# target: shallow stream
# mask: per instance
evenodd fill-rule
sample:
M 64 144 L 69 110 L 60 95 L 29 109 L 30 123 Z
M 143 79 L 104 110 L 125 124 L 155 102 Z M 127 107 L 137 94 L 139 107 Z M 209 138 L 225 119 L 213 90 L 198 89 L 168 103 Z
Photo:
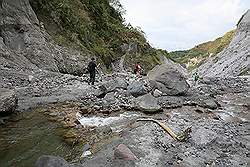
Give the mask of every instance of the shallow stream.
M 11 117 L 6 124 L 0 126 L 0 167 L 14 167 L 16 166 L 21 167 L 25 167 L 34 166 L 35 162 L 39 156 L 44 155 L 54 155 L 63 157 L 70 162 L 79 156 L 79 150 L 77 150 L 77 147 L 71 146 L 64 142 L 64 141 L 60 134 L 66 129 L 61 128 L 57 123 L 49 121 L 45 115 L 38 109 L 31 112 L 26 112 L 11 116 Z
M 34 166 L 37 159 L 42 155 L 53 155 L 62 157 L 70 162 L 75 162 L 79 161 L 83 152 L 83 148 L 84 144 L 82 143 L 72 145 L 72 142 L 66 142 L 65 135 L 66 134 L 75 128 L 65 126 L 61 125 L 57 120 L 62 118 L 56 117 L 54 118 L 53 112 L 39 108 L 33 111 L 15 114 L 8 118 L 7 123 L 0 125 L 0 167 L 25 167 Z M 107 144 L 112 137 L 113 133 L 118 133 L 127 126 L 130 119 L 139 117 L 141 115 L 131 112 L 126 112 L 113 116 L 107 117 L 89 116 L 85 117 L 80 115 L 76 111 L 66 108 L 73 113 L 77 113 L 79 120 L 83 127 L 94 127 L 98 128 L 92 134 L 90 130 L 86 135 L 88 138 L 82 137 L 88 142 L 92 142 L 94 152 L 104 145 Z M 55 115 L 63 113 L 63 111 L 59 109 L 61 111 Z

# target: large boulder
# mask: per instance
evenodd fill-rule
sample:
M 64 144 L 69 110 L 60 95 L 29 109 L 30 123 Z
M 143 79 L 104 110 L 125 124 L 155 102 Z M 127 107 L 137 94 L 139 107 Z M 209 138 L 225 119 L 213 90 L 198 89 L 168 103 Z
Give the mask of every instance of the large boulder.
M 184 94 L 188 91 L 189 87 L 188 82 L 187 84 L 186 79 L 183 74 L 178 71 L 175 66 L 170 66 L 166 64 L 162 64 L 157 66 L 148 73 L 148 76 L 149 82 L 152 88 L 157 89 L 162 92 L 163 95 L 180 95 Z
M 17 106 L 17 98 L 14 91 L 12 90 L 0 88 L 0 114 L 5 114 L 14 112 Z
M 104 94 L 115 91 L 117 89 L 127 89 L 127 84 L 128 86 L 126 79 L 117 77 L 115 78 L 110 78 L 110 80 L 103 82 L 99 87 L 99 88 Z
M 215 109 L 217 109 L 219 107 L 218 103 L 215 98 L 214 98 L 207 94 L 192 94 L 194 95 L 185 97 L 185 105 L 197 105 L 204 108 Z
M 166 64 L 168 66 L 174 67 L 177 71 L 181 73 L 183 76 L 188 77 L 188 73 L 187 69 L 178 63 L 176 63 L 169 59 L 164 56 L 161 56 L 161 60 L 162 64 Z
M 153 113 L 157 112 L 162 111 L 162 109 L 160 105 L 159 106 L 158 102 L 157 98 L 156 98 L 150 94 L 146 94 L 146 95 L 141 96 L 136 99 L 135 102 L 135 108 L 146 113 Z
M 142 95 L 147 94 L 147 92 L 146 87 L 145 87 L 143 82 L 139 81 L 135 81 L 130 84 L 129 85 L 127 89 L 128 89 L 128 91 L 132 96 L 137 97 L 141 96 Z

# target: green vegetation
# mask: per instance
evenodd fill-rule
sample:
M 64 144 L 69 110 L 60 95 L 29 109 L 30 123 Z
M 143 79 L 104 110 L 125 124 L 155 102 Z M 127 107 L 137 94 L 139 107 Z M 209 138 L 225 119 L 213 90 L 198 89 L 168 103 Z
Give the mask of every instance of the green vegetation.
M 31 4 L 40 21 L 43 22 L 46 30 L 58 44 L 66 47 L 70 47 L 96 56 L 101 63 L 106 67 L 107 71 L 110 71 L 111 67 L 111 63 L 117 61 L 125 54 L 125 62 L 129 67 L 133 67 L 136 61 L 140 61 L 146 71 L 151 69 L 157 64 L 161 64 L 160 57 L 165 56 L 181 64 L 186 64 L 189 70 L 196 68 L 210 56 L 213 56 L 222 51 L 229 43 L 231 41 L 234 34 L 234 30 L 227 33 L 222 37 L 199 45 L 189 50 L 171 52 L 170 54 L 163 50 L 155 49 L 150 46 L 147 41 L 142 30 L 133 27 L 129 24 L 126 24 L 122 16 L 124 10 L 118 0 L 31 0 Z M 126 52 L 126 49 L 121 48 L 125 45 L 135 44 L 136 46 L 133 51 Z
M 186 65 L 190 71 L 198 67 L 210 56 L 214 56 L 220 52 L 229 45 L 234 35 L 235 31 L 236 30 L 231 30 L 233 31 L 228 32 L 222 37 L 215 39 L 217 40 L 207 42 L 196 46 L 193 48 L 189 50 L 179 51 L 171 52 L 170 54 L 170 58 L 181 64 L 186 64 Z
M 124 54 L 121 49 L 122 44 L 137 43 L 138 53 L 129 55 L 130 58 L 142 60 L 145 66 L 159 63 L 159 55 L 155 55 L 156 51 L 155 49 L 151 48 L 144 36 L 144 33 L 139 28 L 135 28 L 130 25 L 126 25 L 122 16 L 124 10 L 118 0 L 32 0 L 31 4 L 38 17 L 38 19 L 44 23 L 46 31 L 51 35 L 58 44 L 91 53 L 91 54 L 96 56 L 108 68 L 110 68 L 111 62 L 116 60 Z
M 148 51 L 143 53 L 126 54 L 126 57 L 125 62 L 127 66 L 133 67 L 135 62 L 139 62 L 138 61 L 143 65 L 143 67 L 144 72 L 146 72 L 153 68 L 156 64 L 161 64 L 161 56 L 166 56 L 167 58 L 169 54 L 166 51 L 158 49 L 155 49 L 151 48 L 153 49 L 148 49 Z

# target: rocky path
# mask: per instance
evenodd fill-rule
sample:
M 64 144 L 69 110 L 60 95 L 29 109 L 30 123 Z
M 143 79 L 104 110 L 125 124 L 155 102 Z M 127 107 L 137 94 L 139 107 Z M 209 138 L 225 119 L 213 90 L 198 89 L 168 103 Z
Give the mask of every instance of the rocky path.
M 173 129 L 173 131 L 177 132 L 189 126 L 192 126 L 192 131 L 187 141 L 185 142 L 178 142 L 173 139 L 156 124 L 149 122 L 135 122 L 132 127 L 132 128 L 123 132 L 120 139 L 114 141 L 106 146 L 92 158 L 88 159 L 84 162 L 84 165 L 102 166 L 103 163 L 106 166 L 115 166 L 117 163 L 129 166 L 188 166 L 249 166 L 249 155 L 250 151 L 249 144 L 249 130 L 250 122 L 249 118 L 241 119 L 235 115 L 235 119 L 224 119 L 223 115 L 218 115 L 215 110 L 206 109 L 198 107 L 186 106 L 185 107 L 173 109 L 168 109 L 161 113 L 151 116 L 156 119 L 159 119 Z M 114 154 L 115 147 L 121 143 L 127 145 L 136 156 L 138 159 L 132 162 L 116 160 Z M 239 113 L 249 112 L 248 105 L 249 97 L 242 97 L 240 104 L 238 100 L 233 100 L 230 102 L 237 105 L 246 106 L 236 111 Z M 227 106 L 222 106 L 220 110 L 223 110 L 230 113 Z M 235 99 L 238 96 L 242 96 L 242 94 L 234 95 Z M 229 95 L 227 93 L 223 98 Z M 218 102 L 224 102 L 224 100 Z
M 249 159 L 249 77 L 238 77 L 223 79 L 208 78 L 200 81 L 197 85 L 189 87 L 181 73 L 168 73 L 176 67 L 167 68 L 163 65 L 157 70 L 152 70 L 151 77 L 137 77 L 128 73 L 116 73 L 98 78 L 95 86 L 87 85 L 88 74 L 81 77 L 46 71 L 40 71 L 34 72 L 29 75 L 19 75 L 14 79 L 5 76 L 5 82 L 0 83 L 6 88 L 15 88 L 16 96 L 18 100 L 18 111 L 32 110 L 40 105 L 46 108 L 48 104 L 67 103 L 71 104 L 59 108 L 55 106 L 45 110 L 47 114 L 63 126 L 69 128 L 69 133 L 65 133 L 64 138 L 69 142 L 89 143 L 93 155 L 76 162 L 81 166 L 96 166 L 104 164 L 104 166 L 182 166 L 247 166 Z M 191 126 L 192 131 L 187 142 L 178 142 L 174 140 L 156 124 L 151 122 L 136 122 L 136 118 L 149 117 L 160 120 L 175 132 L 179 132 L 187 127 Z M 114 151 L 119 144 L 125 144 L 137 158 L 132 161 L 128 161 L 123 158 L 116 158 Z M 85 125 L 86 121 L 94 118 L 94 122 L 101 121 L 100 125 Z M 137 114 L 130 116 L 124 116 L 126 110 Z M 102 125 L 106 120 L 109 124 Z M 169 82 L 162 82 L 167 78 Z M 6 83 L 14 83 L 9 85 Z
M 163 63 L 150 71 L 147 77 L 137 76 L 127 72 L 121 73 L 121 71 L 108 75 L 97 75 L 97 81 L 95 86 L 87 85 L 88 75 L 83 72 L 90 54 L 69 50 L 54 43 L 49 35 L 41 28 L 38 20 L 30 5 L 28 0 L 2 0 L 0 8 L 2 15 L 0 19 L 1 30 L 0 41 L 0 115 L 4 115 L 18 111 L 22 113 L 29 111 L 33 114 L 40 108 L 43 116 L 48 116 L 51 122 L 55 121 L 64 131 L 61 135 L 64 142 L 73 145 L 78 144 L 82 153 L 76 152 L 75 159 L 68 159 L 70 163 L 59 157 L 45 156 L 41 157 L 36 163 L 36 167 L 53 166 L 91 166 L 95 167 L 102 166 L 152 167 L 165 166 L 241 166 L 246 167 L 250 165 L 250 134 L 249 105 L 250 79 L 247 71 L 249 64 L 247 53 L 249 53 L 249 10 L 238 25 L 235 38 L 227 49 L 223 51 L 220 55 L 204 65 L 198 71 L 206 77 L 195 84 L 188 82 L 187 73 L 181 66 L 163 58 Z M 168 126 L 175 132 L 179 132 L 187 127 L 191 127 L 192 131 L 185 142 L 180 142 L 173 139 L 154 122 L 139 122 L 135 120 L 146 117 L 159 120 Z M 9 140 L 8 133 L 13 131 L 6 129 L 2 133 L 7 139 L 7 146 L 0 156 L 13 155 L 13 149 L 7 150 L 16 140 Z M 8 125 L 8 116 L 0 118 L 1 128 Z M 36 150 L 32 147 L 30 153 L 24 156 L 30 157 Z M 123 59 L 118 64 L 122 69 Z M 45 136 L 48 129 L 40 133 Z M 39 126 L 31 120 L 32 125 Z M 30 143 L 39 141 L 33 141 L 31 136 Z M 15 147 L 22 148 L 22 144 Z M 17 136 L 26 136 L 18 133 Z M 134 49 L 130 45 L 128 49 Z M 13 125 L 21 125 L 14 122 Z M 52 134 L 51 140 L 55 139 Z M 218 79 L 217 75 L 223 77 Z M 41 119 L 37 116 L 35 120 Z M 27 128 L 32 130 L 33 126 Z M 20 152 L 17 157 L 22 156 Z
M 248 78 L 232 78 L 224 81 L 218 80 L 203 81 L 199 84 L 191 88 L 188 94 L 184 96 L 162 96 L 158 97 L 148 94 L 137 97 L 130 96 L 116 96 L 116 91 L 128 91 L 120 86 L 116 89 L 110 89 L 109 82 L 99 85 L 101 87 L 105 86 L 105 96 L 102 98 L 98 97 L 96 102 L 92 100 L 92 112 L 83 112 L 84 110 L 70 111 L 71 115 L 65 117 L 71 119 L 73 114 L 73 121 L 79 119 L 75 116 L 77 112 L 81 113 L 81 118 L 84 118 L 81 124 L 85 127 L 87 119 L 93 119 L 98 123 L 98 119 L 109 120 L 107 124 L 94 125 L 95 128 L 100 130 L 96 136 L 98 140 L 92 140 L 90 150 L 94 150 L 98 147 L 97 151 L 92 156 L 84 158 L 80 163 L 84 166 L 157 166 L 249 166 L 249 120 L 249 85 Z M 136 122 L 136 118 L 149 117 L 160 121 L 167 125 L 175 132 L 179 132 L 187 127 L 191 127 L 192 131 L 187 141 L 183 142 L 176 141 L 172 138 L 156 124 L 151 122 Z M 123 158 L 117 158 L 114 152 L 119 144 L 125 144 L 132 152 L 136 156 L 136 160 L 128 161 Z M 136 110 L 134 115 L 124 120 L 120 118 L 119 113 L 129 110 Z M 124 105 L 120 100 L 126 97 L 131 100 Z M 115 135 L 107 140 L 103 140 L 103 136 L 112 136 L 111 134 Z M 148 98 L 144 98 L 144 96 L 150 96 L 150 103 L 147 102 Z M 103 131 L 107 132 L 108 125 L 108 133 L 99 133 Z M 108 108 L 103 107 L 105 103 Z M 140 105 L 143 100 L 144 102 L 142 106 Z M 152 103 L 152 98 L 156 101 Z M 113 107 L 108 107 L 111 103 Z M 76 126 L 73 122 L 72 127 Z

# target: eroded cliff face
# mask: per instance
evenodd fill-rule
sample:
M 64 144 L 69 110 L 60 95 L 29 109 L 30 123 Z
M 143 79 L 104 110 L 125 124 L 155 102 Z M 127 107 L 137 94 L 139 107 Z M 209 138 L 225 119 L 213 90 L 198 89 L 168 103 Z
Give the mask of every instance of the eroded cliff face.
M 239 22 L 237 26 L 237 30 L 236 31 L 235 36 L 227 48 L 226 48 L 220 53 L 216 56 L 207 60 L 204 64 L 200 66 L 197 70 L 200 75 L 204 77 L 224 77 L 222 78 L 233 76 L 245 75 L 249 75 L 250 59 L 249 60 L 250 52 L 250 10 L 248 10 L 242 17 Z
M 43 27 L 40 23 L 30 5 L 29 0 L 1 0 L 1 9 L 0 28 L 1 32 L 0 41 L 0 70 L 11 70 L 15 71 L 26 70 L 36 70 L 40 69 L 53 71 L 56 72 L 66 73 L 78 75 L 82 74 L 82 68 L 85 66 L 87 58 L 89 56 L 87 52 L 85 53 L 70 50 L 57 45 L 53 42 L 48 34 L 44 31 Z

